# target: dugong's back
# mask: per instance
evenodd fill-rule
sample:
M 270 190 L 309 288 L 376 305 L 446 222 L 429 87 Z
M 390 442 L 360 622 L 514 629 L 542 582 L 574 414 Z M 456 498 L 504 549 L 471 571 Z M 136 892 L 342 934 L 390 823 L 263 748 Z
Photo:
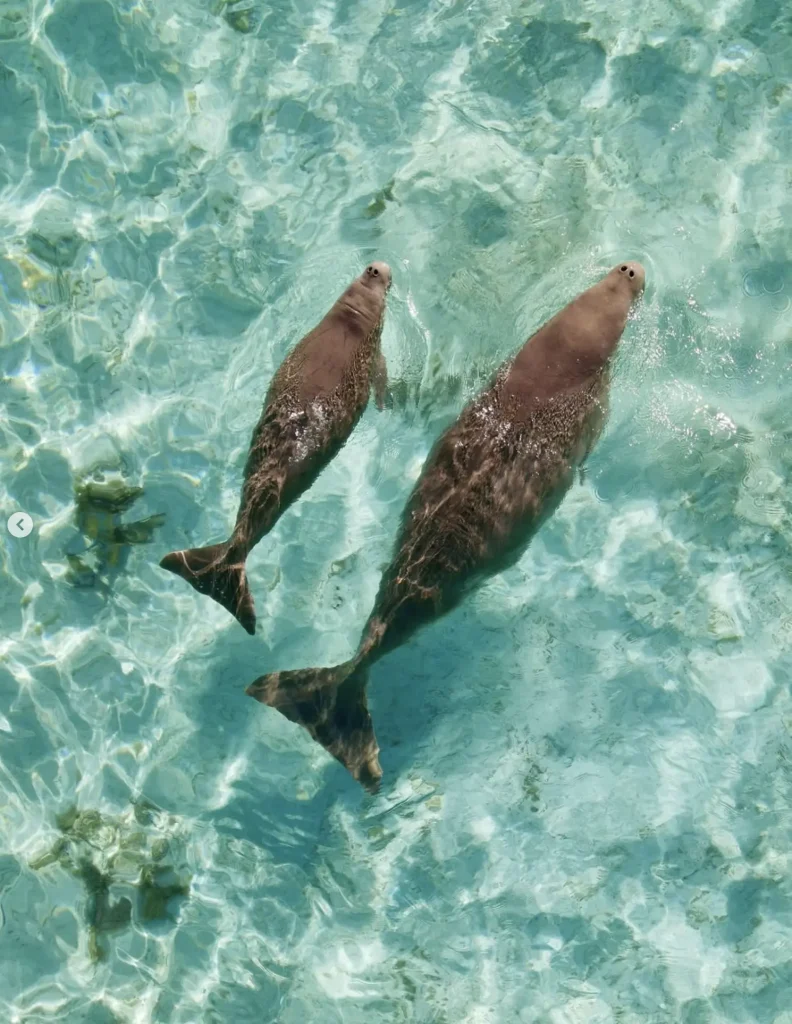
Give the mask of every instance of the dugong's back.
M 608 363 L 625 326 L 631 303 L 643 287 L 643 268 L 634 263 L 622 264 L 546 323 L 496 375 L 489 387 L 467 406 L 455 424 L 434 445 L 404 513 L 393 562 L 383 576 L 375 616 L 390 622 L 383 650 L 404 641 L 397 623 L 402 616 L 419 625 L 418 605 L 423 605 L 427 619 L 450 609 L 474 580 L 505 568 L 519 556 L 534 532 L 558 505 L 580 465 L 597 439 L 605 418 Z
M 272 380 L 264 408 L 275 403 L 290 403 L 302 409 L 318 399 L 334 396 L 338 400 L 339 408 L 353 407 L 356 412 L 365 404 L 370 386 L 370 371 L 368 365 L 379 343 L 384 313 L 384 296 L 390 284 L 390 271 L 386 264 L 373 263 L 344 292 L 316 327 L 303 337 L 282 363 Z
M 255 612 L 244 569 L 248 554 L 277 521 L 281 514 L 306 490 L 343 445 L 366 407 L 372 382 L 380 396 L 385 386 L 385 367 L 380 345 L 386 294 L 391 282 L 389 265 L 374 261 L 345 291 L 319 324 L 296 344 L 277 371 L 268 390 L 262 414 L 254 430 L 243 475 L 244 480 L 236 522 L 230 538 L 219 544 L 171 552 L 160 561 L 162 567 L 183 577 L 192 586 L 224 606 L 250 634 L 255 631 Z
M 377 790 L 382 773 L 366 692 L 369 669 L 377 660 L 406 641 L 417 629 L 451 609 L 477 580 L 502 568 L 520 554 L 543 517 L 555 507 L 570 482 L 574 465 L 584 459 L 602 425 L 608 361 L 622 333 L 632 301 L 643 288 L 643 269 L 637 264 L 623 264 L 547 323 L 496 376 L 489 388 L 465 409 L 457 422 L 436 442 L 405 510 L 394 557 L 383 574 L 377 598 L 354 658 L 330 668 L 310 668 L 269 673 L 254 681 L 246 692 L 304 727 L 368 789 Z

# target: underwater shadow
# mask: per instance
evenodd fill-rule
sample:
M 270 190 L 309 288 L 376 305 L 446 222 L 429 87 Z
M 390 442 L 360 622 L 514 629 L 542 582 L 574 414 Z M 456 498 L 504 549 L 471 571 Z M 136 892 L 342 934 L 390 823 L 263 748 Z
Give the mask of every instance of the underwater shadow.
M 290 865 L 305 872 L 310 868 L 328 807 L 338 799 L 358 801 L 366 795 L 345 770 L 327 755 L 319 769 L 322 779 L 316 779 L 307 733 L 303 743 L 290 733 L 298 728 L 245 694 L 245 687 L 272 663 L 272 655 L 261 642 L 221 635 L 202 656 L 208 663 L 205 683 L 185 707 L 195 729 L 180 757 L 188 763 L 200 763 L 202 758 L 208 770 L 200 819 L 219 834 L 248 841 L 268 853 L 280 867 Z M 273 716 L 274 729 L 262 731 L 261 715 Z M 217 807 L 219 786 L 225 786 L 226 798 Z

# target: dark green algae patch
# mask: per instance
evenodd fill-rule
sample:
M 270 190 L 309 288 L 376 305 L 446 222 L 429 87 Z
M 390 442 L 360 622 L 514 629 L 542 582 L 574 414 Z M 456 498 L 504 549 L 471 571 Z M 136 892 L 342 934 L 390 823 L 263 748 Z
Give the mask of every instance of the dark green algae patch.
M 75 523 L 87 546 L 82 552 L 68 551 L 66 555 L 69 566 L 67 581 L 78 587 L 94 587 L 98 580 L 123 569 L 131 546 L 151 543 L 156 531 L 165 523 L 166 515 L 159 513 L 142 520 L 125 523 L 121 518 L 144 494 L 143 488 L 131 484 L 118 473 L 97 473 L 77 480 L 75 484 Z
M 56 817 L 56 826 L 60 834 L 49 850 L 29 863 L 31 871 L 42 871 L 56 864 L 80 882 L 85 890 L 84 919 L 89 932 L 88 945 L 91 960 L 98 963 L 108 955 L 108 937 L 135 924 L 143 928 L 175 920 L 178 909 L 178 901 L 189 897 L 191 876 L 179 874 L 167 861 L 171 843 L 165 838 L 152 836 L 146 829 L 157 809 L 143 803 L 133 805 L 132 816 L 117 817 L 104 816 L 95 810 L 79 810 L 73 806 Z

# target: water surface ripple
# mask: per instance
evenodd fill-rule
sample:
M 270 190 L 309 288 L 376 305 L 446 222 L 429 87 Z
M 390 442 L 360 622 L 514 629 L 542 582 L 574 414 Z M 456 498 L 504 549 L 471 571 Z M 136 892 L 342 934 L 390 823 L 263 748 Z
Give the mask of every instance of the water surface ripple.
M 790 610 L 792 602 L 790 495 L 792 284 L 792 23 L 788 6 L 767 0 L 543 0 L 166 0 L 2 0 L 0 25 L 0 507 L 29 511 L 38 527 L 29 539 L 0 539 L 0 1014 L 8 1022 L 278 1022 L 282 1024 L 606 1024 L 788 1022 L 792 976 Z M 338 662 L 354 650 L 404 501 L 432 440 L 506 353 L 617 259 L 642 260 L 650 285 L 617 359 L 609 426 L 579 483 L 518 565 L 374 671 L 370 693 L 387 783 L 372 800 L 305 734 L 243 695 L 244 685 L 272 669 Z M 168 549 L 222 539 L 233 519 L 250 432 L 274 367 L 374 254 L 395 271 L 383 344 L 403 407 L 367 412 L 342 454 L 253 554 L 249 566 L 260 626 L 253 640 L 222 610 L 156 566 Z

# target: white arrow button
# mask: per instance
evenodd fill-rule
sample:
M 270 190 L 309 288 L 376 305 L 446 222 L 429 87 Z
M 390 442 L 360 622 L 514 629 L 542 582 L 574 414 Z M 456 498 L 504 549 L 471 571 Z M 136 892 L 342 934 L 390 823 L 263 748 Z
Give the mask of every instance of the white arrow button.
M 21 512 L 15 512 L 9 518 L 7 522 L 7 527 L 10 534 L 15 537 L 22 538 L 29 536 L 33 529 L 33 520 L 27 513 Z

